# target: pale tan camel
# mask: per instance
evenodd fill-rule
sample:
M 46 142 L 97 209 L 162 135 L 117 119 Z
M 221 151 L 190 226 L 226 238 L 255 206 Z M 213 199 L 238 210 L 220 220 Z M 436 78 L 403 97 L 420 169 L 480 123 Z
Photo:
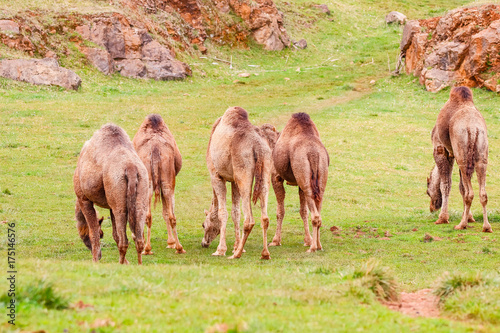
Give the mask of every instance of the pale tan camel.
M 214 255 L 218 256 L 225 255 L 227 250 L 226 241 L 226 227 L 228 215 L 226 205 L 226 182 L 230 182 L 232 191 L 232 217 L 235 227 L 235 237 L 234 254 L 229 258 L 237 258 L 241 257 L 247 239 L 255 223 L 252 215 L 251 200 L 255 204 L 258 198 L 260 200 L 263 237 L 263 244 L 262 259 L 270 259 L 270 254 L 267 247 L 267 231 L 269 224 L 267 209 L 269 186 L 269 179 L 272 165 L 270 148 L 258 129 L 250 123 L 247 112 L 239 107 L 231 107 L 214 123 L 206 155 L 207 165 L 210 173 L 213 192 L 212 202 L 209 211 L 205 211 L 206 217 L 203 226 L 205 233 L 202 242 L 202 247 L 208 247 L 220 232 L 220 242 Z M 244 216 L 244 232 L 241 240 L 239 225 L 240 214 L 239 205 L 241 199 Z M 255 177 L 255 183 L 252 198 L 252 184 Z
M 113 124 L 106 124 L 100 130 L 96 131 L 90 140 L 85 143 L 80 153 L 73 179 L 75 192 L 77 199 L 75 213 L 79 233 L 82 240 L 92 253 L 93 261 L 97 262 L 101 257 L 100 240 L 102 233 L 95 209 L 94 204 L 110 210 L 113 232 L 113 237 L 118 246 L 120 254 L 119 263 L 128 264 L 126 254 L 128 246 L 126 231 L 127 219 L 134 239 L 138 257 L 138 263 L 142 264 L 142 252 L 144 248 L 143 230 L 147 212 L 148 188 L 148 178 L 147 171 L 134 149 L 128 136 L 123 129 Z
M 300 214 L 303 220 L 305 233 L 304 246 L 309 246 L 308 252 L 314 252 L 322 249 L 320 238 L 320 228 L 322 223 L 320 213 L 328 176 L 329 156 L 320 139 L 318 130 L 307 113 L 297 113 L 292 116 L 279 136 L 273 151 L 273 160 L 275 169 L 277 173 L 273 180 L 273 185 L 277 200 L 277 230 L 270 246 L 277 246 L 281 245 L 282 224 L 285 212 L 284 208 L 285 190 L 283 184 L 284 180 L 289 185 L 299 186 Z M 313 238 L 310 234 L 308 220 L 308 208 L 311 214 L 311 220 L 313 228 Z
M 174 196 L 175 184 L 175 178 L 181 169 L 182 163 L 181 155 L 174 138 L 161 116 L 157 114 L 152 114 L 147 116 L 133 139 L 133 145 L 142 161 L 146 167 L 149 177 L 149 199 L 148 212 L 146 222 L 148 228 L 146 244 L 143 254 L 149 255 L 154 253 L 151 250 L 151 228 L 152 224 L 151 201 L 154 191 L 155 197 L 155 207 L 157 202 L 161 198 L 163 209 L 163 217 L 166 223 L 168 235 L 167 244 L 167 248 L 175 248 L 177 253 L 186 253 L 179 241 L 176 229 L 176 218 L 174 214 L 174 208 L 175 200 Z
M 474 105 L 471 90 L 466 87 L 456 87 L 451 90 L 449 99 L 441 110 L 437 118 L 436 124 L 432 131 L 433 155 L 436 164 L 427 180 L 427 194 L 431 197 L 430 208 L 431 212 L 441 209 L 438 219 L 435 224 L 449 223 L 448 203 L 451 187 L 453 166 L 455 158 L 459 167 L 460 179 L 459 189 L 463 198 L 464 210 L 460 223 L 454 229 L 466 229 L 468 222 L 474 222 L 470 208 L 474 196 L 471 181 L 474 170 L 476 171 L 479 184 L 480 200 L 483 210 L 483 232 L 493 232 L 488 220 L 486 208 L 487 196 L 485 188 L 486 178 L 486 171 L 488 160 L 488 144 L 486 124 L 481 114 Z

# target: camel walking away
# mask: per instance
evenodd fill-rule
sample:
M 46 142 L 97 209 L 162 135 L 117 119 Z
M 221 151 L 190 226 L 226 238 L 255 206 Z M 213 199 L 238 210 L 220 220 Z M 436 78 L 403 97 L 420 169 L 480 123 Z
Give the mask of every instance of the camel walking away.
M 276 175 L 273 180 L 273 185 L 277 200 L 277 230 L 270 246 L 281 246 L 282 225 L 285 212 L 284 206 L 285 192 L 283 182 L 299 187 L 300 215 L 303 220 L 305 233 L 304 246 L 309 246 L 308 252 L 314 252 L 322 249 L 320 238 L 320 229 L 322 222 L 320 214 L 328 175 L 329 155 L 320 139 L 318 130 L 308 114 L 304 113 L 297 113 L 292 116 L 279 136 L 272 154 Z M 309 233 L 308 214 L 308 209 L 311 214 L 311 220 L 313 228 L 313 236 Z
M 186 253 L 179 241 L 176 228 L 176 218 L 174 214 L 174 202 L 175 178 L 181 169 L 182 163 L 181 155 L 174 138 L 161 116 L 157 114 L 152 114 L 147 116 L 133 139 L 133 145 L 146 168 L 149 176 L 149 200 L 147 217 L 146 222 L 148 228 L 146 244 L 143 255 L 153 254 L 151 246 L 151 228 L 152 224 L 151 201 L 154 191 L 155 197 L 155 207 L 157 202 L 161 198 L 163 209 L 163 217 L 166 223 L 168 233 L 167 248 L 175 248 L 177 253 Z
M 263 243 L 262 259 L 270 259 L 270 254 L 267 247 L 267 231 L 269 224 L 267 209 L 270 173 L 272 168 L 271 149 L 259 129 L 251 124 L 248 118 L 248 113 L 240 107 L 231 107 L 217 120 L 213 126 L 206 156 L 207 166 L 209 170 L 213 192 L 212 202 L 209 211 L 205 211 L 206 217 L 203 226 L 205 232 L 202 242 L 202 247 L 208 247 L 215 237 L 220 233 L 220 242 L 214 255 L 220 256 L 225 255 L 227 249 L 226 242 L 226 227 L 228 216 L 226 205 L 226 182 L 231 182 L 232 198 L 232 217 L 235 227 L 235 235 L 234 254 L 229 258 L 237 258 L 241 257 L 247 239 L 255 223 L 252 213 L 251 200 L 254 204 L 260 199 Z M 241 240 L 239 226 L 240 214 L 239 205 L 241 199 L 244 218 L 243 236 Z M 252 184 L 255 177 L 255 183 L 252 196 Z
M 97 262 L 101 258 L 100 241 L 102 233 L 94 205 L 109 209 L 113 228 L 113 237 L 118 247 L 120 255 L 119 263 L 128 264 L 126 254 L 128 247 L 128 241 L 126 233 L 127 219 L 134 239 L 138 257 L 138 263 L 142 264 L 142 252 L 144 248 L 143 230 L 147 212 L 148 188 L 148 178 L 147 171 L 132 145 L 130 139 L 123 129 L 113 124 L 106 124 L 100 130 L 96 131 L 90 140 L 85 143 L 80 153 L 73 179 L 75 193 L 77 198 L 75 213 L 79 234 L 83 242 L 92 252 L 93 261 Z
M 460 222 L 454 229 L 466 229 L 469 222 L 475 222 L 470 209 L 474 195 L 472 187 L 471 179 L 475 169 L 478 179 L 480 200 L 483 210 L 483 232 L 493 232 L 488 220 L 486 208 L 488 199 L 485 188 L 486 180 L 486 171 L 488 160 L 488 144 L 486 124 L 483 117 L 473 103 L 472 92 L 468 87 L 454 87 L 450 93 L 450 97 L 438 115 L 436 123 L 432 131 L 433 153 L 435 164 L 427 180 L 427 194 L 431 197 L 430 208 L 431 212 L 441 209 L 438 219 L 435 224 L 449 223 L 448 203 L 451 186 L 454 161 L 458 163 L 460 178 L 459 188 L 463 199 L 464 211 Z

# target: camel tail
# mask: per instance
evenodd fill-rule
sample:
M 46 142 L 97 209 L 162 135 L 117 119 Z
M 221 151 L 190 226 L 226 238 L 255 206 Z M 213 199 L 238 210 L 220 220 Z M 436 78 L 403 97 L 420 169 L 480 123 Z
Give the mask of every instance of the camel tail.
M 154 207 L 156 208 L 157 202 L 161 199 L 163 194 L 161 188 L 161 157 L 159 149 L 155 146 L 152 151 L 150 160 L 151 166 L 151 174 L 152 178 L 153 190 L 155 194 Z
M 316 206 L 318 206 L 321 200 L 321 193 L 319 183 L 319 158 L 320 157 L 316 154 L 312 155 L 308 155 L 308 158 L 310 166 L 311 174 L 311 178 L 310 182 L 313 198 L 316 204 Z
M 258 199 L 261 195 L 264 187 L 264 157 L 262 153 L 256 152 L 254 152 L 256 161 L 255 163 L 255 167 L 254 176 L 255 180 L 252 201 L 255 205 Z
M 469 179 L 471 178 L 474 171 L 476 159 L 477 159 L 477 144 L 479 133 L 477 130 L 472 132 L 468 130 L 468 141 L 466 157 L 466 175 Z
M 125 174 L 127 183 L 127 208 L 128 222 L 129 220 L 131 230 L 135 230 L 136 220 L 136 211 L 138 176 L 138 171 L 136 166 L 131 165 L 126 168 Z

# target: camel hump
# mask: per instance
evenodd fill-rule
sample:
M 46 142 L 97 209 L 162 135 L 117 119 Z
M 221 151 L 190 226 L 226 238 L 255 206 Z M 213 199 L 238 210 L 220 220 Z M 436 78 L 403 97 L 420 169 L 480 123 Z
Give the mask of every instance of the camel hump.
M 127 146 L 133 149 L 130 139 L 126 132 L 119 126 L 112 123 L 109 123 L 102 126 L 100 130 L 99 130 L 94 134 L 106 147 Z
M 464 86 L 460 86 L 458 87 L 454 87 L 450 92 L 450 100 L 453 100 L 459 102 L 471 102 L 473 101 L 473 97 L 472 90 L 469 88 Z
M 310 116 L 306 113 L 300 112 L 301 113 L 296 113 L 292 115 L 292 118 L 296 120 L 301 123 L 307 124 L 312 123 Z
M 231 126 L 236 128 L 242 126 L 240 125 L 245 124 L 246 127 L 250 122 L 248 116 L 248 112 L 244 109 L 240 107 L 236 106 L 237 107 L 231 107 L 227 109 L 222 117 L 222 121 Z
M 146 119 L 152 129 L 157 131 L 162 129 L 164 122 L 162 118 L 159 114 L 151 114 L 146 117 Z

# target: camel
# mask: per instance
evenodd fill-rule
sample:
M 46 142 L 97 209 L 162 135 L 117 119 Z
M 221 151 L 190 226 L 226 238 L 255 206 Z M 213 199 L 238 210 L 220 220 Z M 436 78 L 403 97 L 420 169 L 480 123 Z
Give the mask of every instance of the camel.
M 281 246 L 282 225 L 285 212 L 284 206 L 285 192 L 283 182 L 286 181 L 288 185 L 299 186 L 300 214 L 304 224 L 305 235 L 304 240 L 304 246 L 309 246 L 308 252 L 314 252 L 322 249 L 320 238 L 320 228 L 322 224 L 320 213 L 328 175 L 329 155 L 320 139 L 318 130 L 308 114 L 304 113 L 294 113 L 277 139 L 272 155 L 276 174 L 273 178 L 273 185 L 277 200 L 277 229 L 270 246 Z M 308 221 L 308 209 L 311 214 L 311 220 L 313 228 L 313 237 L 310 233 Z
M 148 175 L 145 167 L 135 151 L 129 138 L 123 129 L 113 124 L 105 124 L 100 130 L 96 131 L 90 140 L 85 143 L 80 153 L 73 179 L 75 193 L 77 198 L 75 212 L 79 234 L 85 245 L 91 250 L 93 262 L 97 262 L 101 258 L 100 239 L 103 235 L 97 216 L 94 204 L 103 208 L 110 209 L 113 232 L 113 237 L 118 247 L 120 255 L 119 264 L 129 264 L 125 257 L 128 247 L 128 241 L 126 233 L 127 219 L 134 240 L 138 256 L 138 265 L 142 264 L 142 252 L 144 248 L 144 241 L 143 232 L 147 211 L 148 189 Z
M 473 103 L 472 91 L 467 87 L 456 87 L 451 90 L 449 99 L 445 104 L 438 115 L 436 123 L 432 131 L 433 153 L 435 164 L 427 180 L 427 193 L 431 199 L 430 204 L 430 211 L 433 212 L 442 209 L 435 224 L 449 223 L 448 203 L 451 186 L 454 161 L 458 163 L 460 178 L 459 189 L 463 198 L 464 210 L 460 223 L 453 228 L 458 230 L 467 228 L 468 222 L 475 222 L 470 209 L 472 201 L 474 196 L 471 181 L 475 169 L 478 179 L 480 200 L 483 210 L 483 232 L 493 232 L 488 220 L 486 208 L 488 199 L 485 188 L 486 178 L 486 171 L 488 160 L 488 144 L 486 124 L 483 117 Z
M 146 244 L 143 254 L 148 255 L 153 254 L 151 244 L 151 228 L 152 224 L 151 201 L 154 191 L 155 197 L 154 205 L 161 199 L 163 208 L 163 217 L 166 223 L 168 233 L 167 248 L 175 248 L 178 254 L 186 253 L 179 241 L 176 229 L 176 218 L 174 214 L 174 202 L 175 178 L 181 169 L 182 163 L 181 155 L 174 138 L 161 116 L 157 114 L 152 114 L 147 116 L 133 139 L 133 144 L 140 158 L 146 167 L 149 177 L 149 195 L 148 210 L 146 222 L 148 228 Z
M 227 109 L 223 116 L 217 119 L 213 126 L 206 155 L 207 166 L 209 170 L 213 192 L 212 202 L 209 210 L 205 211 L 206 217 L 203 224 L 204 232 L 202 246 L 207 248 L 220 232 L 220 241 L 214 256 L 224 256 L 227 250 L 226 241 L 226 227 L 228 216 L 226 205 L 226 182 L 231 182 L 232 198 L 232 217 L 235 227 L 235 236 L 234 253 L 230 258 L 240 258 L 243 252 L 246 241 L 255 223 L 253 217 L 251 206 L 251 200 L 255 204 L 259 198 L 261 209 L 261 221 L 263 233 L 263 248 L 260 259 L 270 259 L 270 255 L 267 245 L 267 231 L 269 224 L 267 209 L 270 173 L 272 166 L 270 147 L 258 129 L 250 123 L 247 112 L 242 107 L 232 107 Z M 243 236 L 241 240 L 239 226 L 240 214 L 239 205 L 241 199 L 244 217 Z M 255 177 L 255 183 L 252 197 L 252 184 Z

